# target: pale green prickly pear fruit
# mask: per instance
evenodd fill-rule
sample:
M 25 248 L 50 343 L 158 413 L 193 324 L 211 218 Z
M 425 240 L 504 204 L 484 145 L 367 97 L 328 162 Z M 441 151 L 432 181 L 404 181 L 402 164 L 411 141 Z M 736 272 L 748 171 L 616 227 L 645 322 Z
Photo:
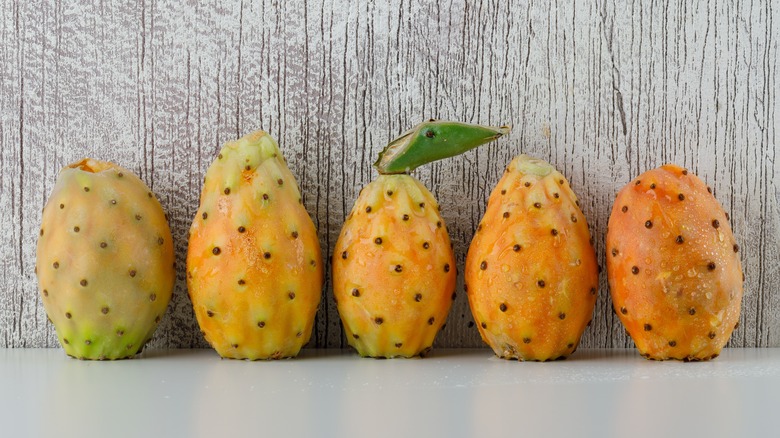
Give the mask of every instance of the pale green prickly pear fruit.
M 109 162 L 86 159 L 63 168 L 60 173 L 49 200 L 44 209 L 37 250 L 36 270 L 44 307 L 57 332 L 58 337 L 66 353 L 79 359 L 117 359 L 133 357 L 151 337 L 165 312 L 171 296 L 175 278 L 173 243 L 167 219 L 158 200 L 144 183 L 130 171 Z
M 238 140 L 227 143 L 207 171 L 198 211 L 191 227 L 187 263 L 187 282 L 196 317 L 206 339 L 222 357 L 241 359 L 276 359 L 296 356 L 309 339 L 321 297 L 322 280 L 322 263 L 318 237 L 313 223 L 302 203 L 296 180 L 288 168 L 274 139 L 264 131 L 257 131 Z

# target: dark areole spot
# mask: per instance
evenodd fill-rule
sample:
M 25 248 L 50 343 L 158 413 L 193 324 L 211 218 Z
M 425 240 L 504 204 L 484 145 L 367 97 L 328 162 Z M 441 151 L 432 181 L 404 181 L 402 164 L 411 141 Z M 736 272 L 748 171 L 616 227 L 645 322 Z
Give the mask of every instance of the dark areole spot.
M 624 205 L 621 210 L 622 210 L 623 213 L 626 213 L 628 211 L 628 207 Z
M 506 312 L 508 308 L 506 304 L 505 303 L 501 303 L 499 307 L 499 308 L 501 312 Z
M 221 249 L 219 247 L 215 247 L 212 249 L 212 253 L 215 255 L 219 255 L 221 253 Z
M 652 326 L 650 324 L 646 323 L 645 323 L 643 328 L 644 328 L 645 331 L 650 331 L 652 330 Z
M 482 261 L 480 265 L 480 269 L 482 270 L 486 270 L 487 268 L 487 263 L 486 261 Z
M 631 269 L 632 274 L 637 275 L 639 272 L 639 268 L 637 266 L 633 266 Z

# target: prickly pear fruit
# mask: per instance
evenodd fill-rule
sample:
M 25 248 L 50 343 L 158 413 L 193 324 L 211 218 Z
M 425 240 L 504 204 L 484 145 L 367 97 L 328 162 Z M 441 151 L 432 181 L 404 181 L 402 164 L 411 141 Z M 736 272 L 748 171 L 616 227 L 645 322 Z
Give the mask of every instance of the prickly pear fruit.
M 642 355 L 655 360 L 675 359 L 687 361 L 715 359 L 727 341 L 739 320 L 743 283 L 743 276 L 736 243 L 728 222 L 728 217 L 707 186 L 697 176 L 678 166 L 670 164 L 644 173 L 618 193 L 609 221 L 607 237 L 607 268 L 612 299 L 615 310 Z
M 60 173 L 51 195 L 44 209 L 38 243 L 36 268 L 43 305 L 67 355 L 82 359 L 128 359 L 138 353 L 152 336 L 169 303 L 175 279 L 173 245 L 167 219 L 158 200 L 144 183 L 131 172 L 110 162 L 85 159 L 65 167 Z
M 591 319 L 597 296 L 598 267 L 586 220 L 581 211 L 576 197 L 565 177 L 546 162 L 521 155 L 513 160 L 491 194 L 485 214 L 471 243 L 466 261 L 465 280 L 470 307 L 482 338 L 500 358 L 541 361 L 564 358 L 574 352 L 584 331 Z
M 222 357 L 240 359 L 276 359 L 296 356 L 310 338 L 316 312 L 320 303 L 322 283 L 322 263 L 319 243 L 314 224 L 302 204 L 297 182 L 288 168 L 274 139 L 266 132 L 258 131 L 226 144 L 207 171 L 198 211 L 191 227 L 187 263 L 188 288 L 197 320 L 207 341 Z
M 382 357 L 410 357 L 423 354 L 431 347 L 435 337 L 444 324 L 451 306 L 456 283 L 455 259 L 448 234 L 436 202 L 431 193 L 416 179 L 408 175 L 381 175 L 363 189 L 341 232 L 335 248 L 333 264 L 334 293 L 349 344 L 356 348 L 361 356 Z
M 363 189 L 345 223 L 335 247 L 333 258 L 333 280 L 334 294 L 348 342 L 363 357 L 408 357 L 424 355 L 431 349 L 435 336 L 443 327 L 455 296 L 456 274 L 455 260 L 449 237 L 437 203 L 430 192 L 417 180 L 406 173 L 425 163 L 458 154 L 509 133 L 509 127 L 496 128 L 445 121 L 430 121 L 421 124 L 391 142 L 382 152 L 374 165 L 381 175 Z

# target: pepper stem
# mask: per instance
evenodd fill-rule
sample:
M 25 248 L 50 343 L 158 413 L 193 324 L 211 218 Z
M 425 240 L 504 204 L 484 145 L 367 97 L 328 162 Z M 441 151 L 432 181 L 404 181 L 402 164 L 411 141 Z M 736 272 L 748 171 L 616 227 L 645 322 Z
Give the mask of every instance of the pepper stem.
M 458 155 L 508 134 L 511 130 L 510 126 L 493 127 L 449 121 L 437 121 L 432 120 L 422 123 L 390 142 L 380 154 L 373 166 L 382 174 L 391 174 L 408 173 L 420 166 L 438 160 Z

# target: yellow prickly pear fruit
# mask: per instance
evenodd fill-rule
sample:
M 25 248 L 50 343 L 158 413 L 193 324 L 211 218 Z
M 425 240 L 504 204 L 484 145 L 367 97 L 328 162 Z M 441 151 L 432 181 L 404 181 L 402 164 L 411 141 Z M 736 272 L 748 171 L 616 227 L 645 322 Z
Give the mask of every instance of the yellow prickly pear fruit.
M 206 174 L 200 205 L 191 228 L 187 261 L 187 282 L 196 317 L 206 339 L 222 357 L 241 359 L 276 359 L 296 356 L 309 339 L 321 297 L 322 279 L 322 263 L 319 243 L 314 224 L 302 204 L 297 182 L 288 168 L 273 138 L 265 132 L 257 131 L 224 146 Z
M 521 154 L 510 163 L 504 175 L 491 194 L 485 214 L 471 243 L 466 261 L 465 282 L 471 309 L 481 336 L 500 358 L 543 361 L 564 358 L 574 352 L 591 318 L 597 297 L 598 267 L 586 220 L 581 211 L 576 196 L 565 178 L 548 163 Z
M 419 125 L 389 144 L 375 165 L 381 175 L 363 189 L 341 231 L 333 256 L 333 281 L 334 293 L 348 342 L 362 356 L 391 358 L 424 355 L 432 346 L 435 336 L 444 325 L 454 297 L 456 278 L 455 260 L 448 233 L 435 198 L 421 183 L 406 173 L 424 163 L 454 155 L 493 140 L 508 132 L 509 128 L 495 128 L 441 121 L 431 121 Z

